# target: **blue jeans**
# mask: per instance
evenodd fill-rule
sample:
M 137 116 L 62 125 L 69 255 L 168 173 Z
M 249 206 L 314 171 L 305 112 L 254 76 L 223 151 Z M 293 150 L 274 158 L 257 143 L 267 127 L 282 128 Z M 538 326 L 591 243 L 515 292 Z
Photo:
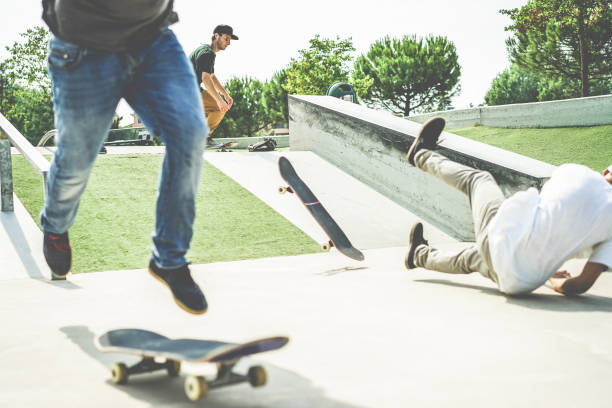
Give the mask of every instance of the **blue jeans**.
M 155 230 L 153 236 L 153 259 L 161 268 L 175 268 L 187 264 L 185 256 L 192 238 L 195 213 L 195 200 L 203 163 L 203 156 L 208 130 L 193 69 L 172 30 L 164 30 L 154 43 L 142 50 L 130 53 L 110 53 L 83 48 L 52 37 L 49 46 L 48 66 L 53 86 L 53 101 L 57 134 L 55 138 L 57 150 L 53 158 L 46 188 L 46 202 L 40 218 L 43 230 L 54 233 L 64 233 L 73 225 L 81 197 L 95 161 L 110 127 L 118 102 L 124 97 L 152 134 L 161 137 L 166 149 L 158 190 Z

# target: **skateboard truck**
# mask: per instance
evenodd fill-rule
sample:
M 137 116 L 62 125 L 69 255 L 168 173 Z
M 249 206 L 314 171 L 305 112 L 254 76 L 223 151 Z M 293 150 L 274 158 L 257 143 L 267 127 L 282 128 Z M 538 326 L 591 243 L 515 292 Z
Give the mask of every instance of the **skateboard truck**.
M 326 243 L 321 244 L 321 247 L 322 251 L 327 252 L 329 252 L 334 245 L 332 241 L 330 240 Z
M 112 382 L 121 385 L 126 384 L 130 375 L 144 373 L 149 373 L 165 369 L 170 377 L 174 377 L 178 375 L 180 371 L 181 365 L 180 361 L 168 359 L 162 363 L 158 362 L 157 363 L 153 357 L 143 357 L 137 364 L 128 367 L 125 363 L 114 363 L 111 370 Z
M 278 188 L 279 193 L 282 194 L 289 193 L 293 194 L 294 192 L 294 190 L 289 186 L 282 186 Z
M 221 363 L 216 363 L 217 370 L 217 374 L 214 380 L 210 381 L 203 376 L 188 376 L 185 381 L 184 388 L 187 396 L 191 401 L 196 401 L 206 396 L 209 389 L 241 383 L 247 382 L 253 387 L 259 387 L 264 386 L 267 382 L 267 374 L 265 370 L 262 366 L 251 366 L 245 376 L 232 371 L 238 360 L 233 361 L 225 361 Z M 158 362 L 152 357 L 143 357 L 139 362 L 132 366 L 128 366 L 123 363 L 115 363 L 111 370 L 112 382 L 119 385 L 127 384 L 129 376 L 136 374 L 149 373 L 162 370 L 166 370 L 170 377 L 176 377 L 180 373 L 181 367 L 180 361 L 168 359 L 162 362 Z
M 204 376 L 188 376 L 185 381 L 185 392 L 189 400 L 196 401 L 206 396 L 209 389 L 241 383 L 247 382 L 253 387 L 259 387 L 264 386 L 267 382 L 267 374 L 265 370 L 262 366 L 254 366 L 250 367 L 246 375 L 236 373 L 232 370 L 238 360 L 231 362 L 225 362 L 217 364 L 217 375 L 215 379 L 209 382 Z

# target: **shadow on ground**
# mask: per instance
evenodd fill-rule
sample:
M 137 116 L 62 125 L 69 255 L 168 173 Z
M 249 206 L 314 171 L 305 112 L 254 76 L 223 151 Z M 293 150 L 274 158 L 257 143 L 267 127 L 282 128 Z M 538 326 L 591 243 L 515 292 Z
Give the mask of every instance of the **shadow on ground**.
M 24 266 L 29 276 L 34 279 L 44 279 L 44 275 L 40 270 L 35 260 L 32 255 L 32 251 L 28 244 L 28 242 L 22 230 L 18 220 L 14 213 L 5 213 L 0 219 L 0 221 L 5 231 L 11 231 L 9 238 L 14 249 Z
M 194 407 L 198 404 L 213 408 L 252 407 L 282 407 L 357 408 L 357 406 L 332 399 L 326 396 L 324 390 L 314 386 L 311 381 L 287 370 L 266 364 L 265 367 L 269 377 L 269 382 L 265 387 L 254 389 L 247 384 L 243 384 L 224 387 L 210 391 L 206 398 L 195 404 L 187 399 L 184 392 L 184 376 L 170 378 L 164 371 L 130 377 L 128 385 L 119 386 L 112 383 L 110 379 L 110 366 L 117 361 L 117 355 L 105 354 L 98 351 L 94 344 L 94 334 L 87 326 L 67 326 L 60 328 L 61 332 L 87 355 L 109 369 L 109 378 L 106 384 L 117 392 L 123 392 L 136 399 L 156 407 L 162 406 L 173 407 Z M 128 355 L 124 360 L 131 360 Z
M 40 269 L 32 254 L 32 248 L 30 247 L 23 231 L 16 216 L 12 213 L 4 213 L 0 218 L 0 223 L 6 231 L 11 231 L 9 236 L 10 242 L 22 263 L 29 277 L 40 282 L 65 289 L 80 289 L 79 286 L 69 281 L 61 280 L 50 281 Z
M 485 294 L 497 296 L 504 296 L 509 304 L 517 305 L 531 309 L 537 309 L 564 312 L 608 312 L 612 313 L 612 298 L 599 296 L 590 294 L 585 294 L 578 296 L 564 296 L 556 293 L 546 294 L 535 293 L 518 296 L 511 296 L 505 295 L 494 288 L 460 283 L 439 279 L 421 279 L 414 282 L 430 283 L 469 289 L 474 289 Z

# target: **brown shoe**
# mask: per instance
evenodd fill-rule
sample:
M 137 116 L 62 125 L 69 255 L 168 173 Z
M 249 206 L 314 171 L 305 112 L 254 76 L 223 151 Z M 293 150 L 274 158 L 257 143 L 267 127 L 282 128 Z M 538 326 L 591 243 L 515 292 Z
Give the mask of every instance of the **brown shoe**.
M 437 146 L 438 138 L 445 126 L 445 120 L 440 117 L 434 117 L 423 124 L 421 129 L 407 153 L 407 159 L 411 165 L 415 166 L 414 157 L 418 150 L 425 148 L 431 150 Z
M 428 245 L 428 241 L 424 239 L 423 234 L 423 227 L 422 223 L 418 222 L 412 226 L 410 233 L 410 247 L 408 252 L 405 258 L 405 265 L 407 269 L 412 269 L 417 268 L 414 262 L 414 258 L 415 252 L 417 247 L 421 245 Z

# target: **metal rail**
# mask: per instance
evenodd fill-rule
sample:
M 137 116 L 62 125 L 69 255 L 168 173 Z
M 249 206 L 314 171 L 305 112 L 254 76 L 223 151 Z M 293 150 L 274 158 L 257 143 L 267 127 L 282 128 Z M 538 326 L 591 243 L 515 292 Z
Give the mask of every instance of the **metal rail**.
M 43 194 L 46 194 L 46 183 L 50 167 L 50 163 L 0 112 L 0 138 L 8 139 L 11 143 L 28 161 L 32 166 L 43 177 Z M 2 155 L 0 158 L 0 170 L 2 170 L 2 211 L 12 211 L 12 197 L 13 193 L 12 188 L 12 172 L 10 152 L 10 148 L 0 148 Z M 5 200 L 9 200 L 11 202 L 5 205 Z M 6 147 L 6 141 L 2 145 Z M 10 208 L 10 210 L 5 210 L 5 208 Z M 8 151 L 8 159 L 7 156 L 7 149 Z
M 13 194 L 12 169 L 12 165 L 10 147 L 10 142 L 5 139 L 0 139 L 0 194 L 1 212 L 10 212 L 14 211 Z

